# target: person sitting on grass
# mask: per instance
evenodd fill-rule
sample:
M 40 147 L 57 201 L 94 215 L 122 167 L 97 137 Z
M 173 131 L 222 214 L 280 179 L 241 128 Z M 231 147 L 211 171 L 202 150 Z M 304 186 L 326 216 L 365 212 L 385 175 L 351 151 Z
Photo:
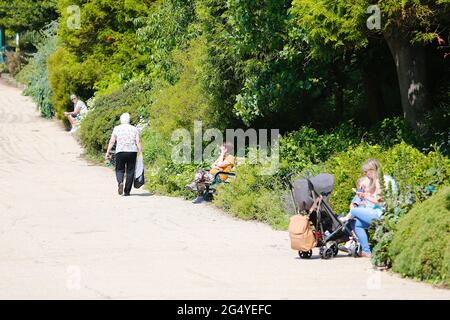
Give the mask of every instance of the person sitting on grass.
M 210 184 L 213 182 L 215 174 L 219 172 L 230 172 L 235 164 L 235 158 L 232 154 L 228 153 L 233 150 L 233 145 L 229 142 L 225 142 L 220 148 L 221 153 L 218 158 L 214 163 L 209 171 L 202 169 L 198 170 L 192 183 L 186 186 L 187 189 L 198 192 L 197 198 L 193 200 L 193 203 L 197 204 L 202 202 L 204 198 L 204 193 L 206 189 L 206 184 Z M 229 177 L 226 175 L 221 175 L 220 179 L 224 181 Z
M 86 104 L 82 101 L 78 99 L 76 95 L 72 94 L 70 98 L 74 105 L 74 110 L 71 112 L 64 112 L 64 116 L 68 119 L 71 125 L 71 131 L 69 132 L 73 133 L 76 131 L 76 127 L 77 125 L 86 114 L 87 112 L 87 108 Z

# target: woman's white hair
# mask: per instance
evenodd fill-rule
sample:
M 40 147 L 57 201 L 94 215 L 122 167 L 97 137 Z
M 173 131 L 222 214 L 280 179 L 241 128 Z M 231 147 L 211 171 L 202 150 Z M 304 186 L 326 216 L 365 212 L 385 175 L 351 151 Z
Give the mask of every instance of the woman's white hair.
M 130 124 L 130 114 L 128 113 L 123 113 L 120 117 L 120 123 L 123 124 Z

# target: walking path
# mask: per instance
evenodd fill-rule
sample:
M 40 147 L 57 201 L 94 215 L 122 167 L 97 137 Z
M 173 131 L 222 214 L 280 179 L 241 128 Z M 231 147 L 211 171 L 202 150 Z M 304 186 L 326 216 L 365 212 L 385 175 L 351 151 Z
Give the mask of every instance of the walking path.
M 0 299 L 7 299 L 233 299 L 450 299 L 450 290 L 437 289 L 429 285 L 404 279 L 386 272 L 373 271 L 368 259 L 340 256 L 328 261 L 319 259 L 316 252 L 312 260 L 300 260 L 291 249 L 288 232 L 276 231 L 261 223 L 240 221 L 225 214 L 210 205 L 194 205 L 182 199 L 154 196 L 143 190 L 135 191 L 132 197 L 118 197 L 113 172 L 108 168 L 91 165 L 80 157 L 82 150 L 70 134 L 64 131 L 58 122 L 41 119 L 30 99 L 21 95 L 20 90 L 0 83 Z

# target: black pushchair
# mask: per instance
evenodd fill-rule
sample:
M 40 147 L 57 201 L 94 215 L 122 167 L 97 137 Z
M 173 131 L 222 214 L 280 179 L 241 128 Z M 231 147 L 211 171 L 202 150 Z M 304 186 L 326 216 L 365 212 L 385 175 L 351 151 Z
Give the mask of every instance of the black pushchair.
M 308 215 L 310 220 L 314 227 L 314 231 L 321 258 L 328 259 L 337 255 L 339 250 L 347 252 L 348 254 L 356 257 L 360 251 L 360 246 L 356 236 L 347 223 L 342 223 L 338 218 L 329 205 L 328 201 L 334 186 L 334 176 L 326 173 L 312 177 L 300 179 L 293 182 L 289 178 L 290 175 L 286 177 L 286 181 L 289 187 L 296 214 Z M 312 250 L 305 252 L 299 251 L 300 258 L 310 258 L 312 254 Z M 340 244 L 346 242 L 348 246 L 340 246 Z

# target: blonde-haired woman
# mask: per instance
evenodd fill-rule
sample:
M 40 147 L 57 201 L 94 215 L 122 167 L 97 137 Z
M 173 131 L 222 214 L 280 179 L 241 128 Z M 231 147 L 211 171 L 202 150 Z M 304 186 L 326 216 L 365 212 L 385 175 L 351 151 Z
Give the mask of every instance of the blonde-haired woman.
M 364 257 L 371 257 L 371 252 L 367 235 L 365 229 L 369 227 L 370 223 L 375 219 L 380 219 L 385 210 L 382 200 L 382 192 L 380 184 L 380 178 L 381 166 L 377 159 L 368 159 L 362 166 L 362 170 L 367 179 L 367 188 L 362 192 L 357 193 L 358 197 L 363 200 L 367 200 L 366 203 L 370 203 L 372 205 L 361 206 L 355 207 L 351 206 L 350 212 L 342 221 L 344 222 L 350 220 L 350 226 L 355 232 L 361 245 L 361 251 L 360 255 Z M 391 177 L 387 176 L 385 177 L 388 179 Z

